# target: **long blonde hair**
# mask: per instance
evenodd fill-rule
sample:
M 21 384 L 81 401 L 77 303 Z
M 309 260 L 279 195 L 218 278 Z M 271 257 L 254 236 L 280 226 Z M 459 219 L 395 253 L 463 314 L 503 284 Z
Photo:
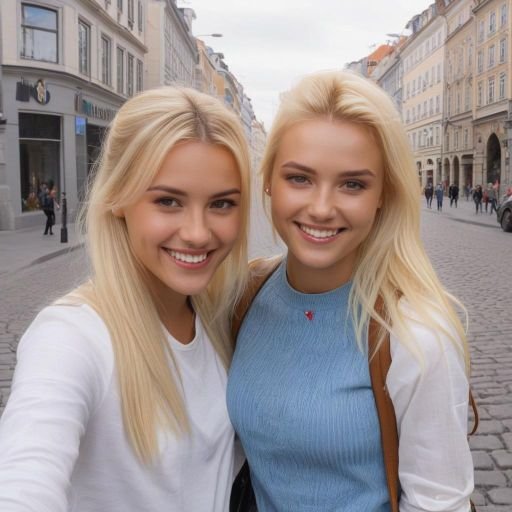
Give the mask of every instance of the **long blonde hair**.
M 141 461 L 150 462 L 158 452 L 157 431 L 162 427 L 169 429 L 179 436 L 190 430 L 184 402 L 177 380 L 179 375 L 173 358 L 157 310 L 157 306 L 147 284 L 145 273 L 132 251 L 125 220 L 114 215 L 113 210 L 137 200 L 151 184 L 169 150 L 177 143 L 189 140 L 203 141 L 227 148 L 236 160 L 241 180 L 241 230 L 233 249 L 216 271 L 206 291 L 190 299 L 224 365 L 228 366 L 233 351 L 228 319 L 233 306 L 243 289 L 247 271 L 247 229 L 250 197 L 249 154 L 239 119 L 216 99 L 191 89 L 167 87 L 144 92 L 126 102 L 118 112 L 110 127 L 82 216 L 92 268 L 91 280 L 64 299 L 68 303 L 86 302 L 98 312 L 109 330 L 115 357 L 125 430 L 135 452 Z
M 384 163 L 384 181 L 382 206 L 378 211 L 373 227 L 364 243 L 359 248 L 350 301 L 358 344 L 363 349 L 366 329 L 371 316 L 381 324 L 381 341 L 386 330 L 396 333 L 398 339 L 423 363 L 422 350 L 410 336 L 410 319 L 399 305 L 400 296 L 404 296 L 416 320 L 445 333 L 464 355 L 467 369 L 469 373 L 469 358 L 465 330 L 457 314 L 454 305 L 464 310 L 460 302 L 443 288 L 424 249 L 420 236 L 420 206 L 418 200 L 420 189 L 407 137 L 398 112 L 385 92 L 372 82 L 350 71 L 330 71 L 316 73 L 303 78 L 296 86 L 282 96 L 281 104 L 270 131 L 261 166 L 264 188 L 270 183 L 277 152 L 284 133 L 297 123 L 319 118 L 356 123 L 366 127 L 371 131 L 380 147 Z M 374 308 L 378 296 L 382 297 L 386 314 L 382 315 Z M 448 328 L 438 320 L 443 317 L 447 319 Z M 262 191 L 263 199 L 267 195 Z

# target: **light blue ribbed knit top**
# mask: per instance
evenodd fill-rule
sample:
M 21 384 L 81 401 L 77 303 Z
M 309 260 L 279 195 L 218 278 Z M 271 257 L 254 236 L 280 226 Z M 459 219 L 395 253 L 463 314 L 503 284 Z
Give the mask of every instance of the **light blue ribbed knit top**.
M 350 283 L 327 293 L 305 294 L 296 291 L 287 283 L 285 261 L 270 278 L 255 299 L 240 330 L 236 351 L 229 375 L 227 394 L 228 410 L 233 424 L 241 440 L 249 462 L 259 512 L 382 512 L 390 510 L 383 461 L 378 420 L 370 379 L 367 358 L 357 347 L 353 327 L 347 312 Z M 305 311 L 312 311 L 312 320 L 306 316 Z

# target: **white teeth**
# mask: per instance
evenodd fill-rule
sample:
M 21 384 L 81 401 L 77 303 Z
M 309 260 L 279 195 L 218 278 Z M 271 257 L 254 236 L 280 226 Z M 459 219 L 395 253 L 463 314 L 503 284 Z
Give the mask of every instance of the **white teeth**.
M 173 250 L 170 250 L 169 252 L 171 256 L 180 261 L 182 261 L 188 263 L 200 263 L 204 261 L 207 257 L 207 253 L 206 253 L 199 255 L 193 255 L 181 253 L 177 252 Z
M 322 230 L 310 228 L 306 226 L 302 225 L 299 225 L 300 229 L 309 235 L 314 237 L 317 238 L 326 238 L 331 237 L 337 234 L 339 230 Z

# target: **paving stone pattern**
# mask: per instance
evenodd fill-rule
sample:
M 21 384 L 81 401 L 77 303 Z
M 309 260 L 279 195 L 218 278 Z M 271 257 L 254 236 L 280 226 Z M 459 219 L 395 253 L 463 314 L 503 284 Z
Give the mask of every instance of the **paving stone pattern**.
M 512 239 L 512 235 L 502 232 L 491 219 L 475 216 L 469 205 L 459 204 L 459 210 L 450 210 L 446 203 L 443 213 L 424 209 L 422 217 L 422 237 L 435 268 L 447 288 L 462 300 L 469 312 L 469 339 L 472 355 L 472 387 L 478 402 L 481 421 L 479 431 L 471 440 L 475 472 L 476 489 L 473 497 L 479 512 L 512 512 Z M 0 415 L 8 397 L 15 361 L 15 351 L 21 335 L 40 308 L 73 287 L 84 277 L 87 267 L 84 252 L 80 250 L 13 273 L 2 275 L 0 286 L 0 391 Z M 253 239 L 253 248 L 258 245 Z

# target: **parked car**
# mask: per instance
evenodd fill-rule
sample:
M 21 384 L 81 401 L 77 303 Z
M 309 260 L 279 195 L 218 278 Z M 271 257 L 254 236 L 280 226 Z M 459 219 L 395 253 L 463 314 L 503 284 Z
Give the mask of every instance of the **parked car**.
M 512 232 L 512 195 L 507 200 L 502 202 L 497 211 L 497 220 L 500 224 L 502 229 L 506 232 Z

